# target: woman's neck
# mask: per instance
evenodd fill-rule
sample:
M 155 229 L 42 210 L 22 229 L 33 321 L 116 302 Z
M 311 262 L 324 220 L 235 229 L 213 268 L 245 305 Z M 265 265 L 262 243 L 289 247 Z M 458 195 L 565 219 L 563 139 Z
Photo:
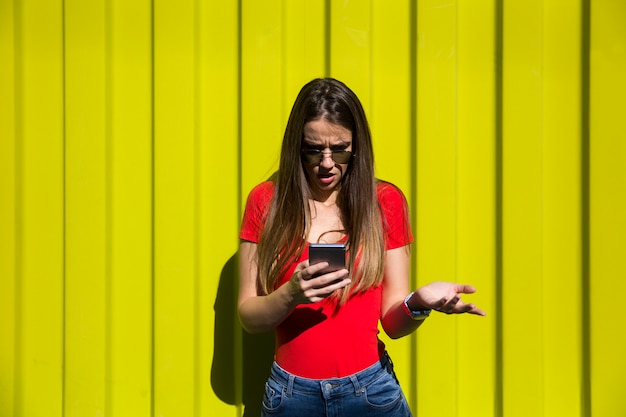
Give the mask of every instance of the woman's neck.
M 326 207 L 331 207 L 336 205 L 338 194 L 338 190 L 334 190 L 327 193 L 316 192 L 312 192 L 310 200 L 315 204 L 322 205 Z
M 336 195 L 323 201 L 311 199 L 309 201 L 311 215 L 309 233 L 306 239 L 310 242 L 325 243 L 333 243 L 341 239 L 344 235 L 344 230 L 339 209 L 336 204 Z

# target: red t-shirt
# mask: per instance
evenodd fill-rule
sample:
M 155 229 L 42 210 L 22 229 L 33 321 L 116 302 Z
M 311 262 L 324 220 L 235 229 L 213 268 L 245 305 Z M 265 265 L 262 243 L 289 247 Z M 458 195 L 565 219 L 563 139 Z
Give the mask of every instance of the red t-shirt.
M 378 338 L 378 323 L 381 317 L 382 286 L 378 285 L 362 293 L 351 296 L 343 306 L 336 308 L 336 303 L 327 299 L 317 303 L 299 305 L 276 329 L 276 344 L 275 359 L 282 368 L 295 375 L 313 379 L 322 379 L 347 376 L 363 370 L 379 360 L 384 351 L 384 345 Z M 407 245 L 413 241 L 409 222 L 406 201 L 401 191 L 390 183 L 380 182 L 377 188 L 377 197 L 384 217 L 383 221 L 387 250 Z M 265 215 L 274 190 L 274 185 L 270 182 L 264 182 L 254 188 L 249 194 L 240 234 L 241 239 L 258 243 L 264 223 Z M 308 259 L 308 242 L 304 251 L 281 279 L 278 286 L 289 281 L 298 263 Z

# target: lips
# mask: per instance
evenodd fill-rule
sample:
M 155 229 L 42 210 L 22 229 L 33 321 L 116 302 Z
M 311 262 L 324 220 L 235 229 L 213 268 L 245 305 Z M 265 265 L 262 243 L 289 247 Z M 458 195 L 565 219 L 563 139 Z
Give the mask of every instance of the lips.
M 335 177 L 335 175 L 331 175 L 333 174 L 329 175 L 318 175 L 319 180 L 324 184 L 328 184 L 332 183 Z

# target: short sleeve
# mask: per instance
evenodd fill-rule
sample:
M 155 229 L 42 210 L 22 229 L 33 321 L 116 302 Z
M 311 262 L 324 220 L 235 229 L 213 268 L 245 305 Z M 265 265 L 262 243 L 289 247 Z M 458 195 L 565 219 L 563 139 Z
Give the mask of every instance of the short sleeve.
M 241 239 L 253 242 L 258 243 L 264 226 L 270 202 L 274 191 L 274 187 L 273 183 L 268 181 L 260 184 L 251 190 L 248 196 L 243 218 L 239 236 Z
M 377 195 L 383 218 L 383 226 L 385 234 L 386 248 L 388 250 L 393 249 L 407 245 L 413 242 L 408 205 L 402 191 L 391 183 L 380 182 L 377 188 Z

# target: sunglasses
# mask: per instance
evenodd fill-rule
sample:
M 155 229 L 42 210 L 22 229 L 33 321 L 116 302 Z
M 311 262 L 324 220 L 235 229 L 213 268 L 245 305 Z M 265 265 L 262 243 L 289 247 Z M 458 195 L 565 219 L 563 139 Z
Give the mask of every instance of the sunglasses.
M 352 157 L 356 155 L 350 151 L 344 150 L 333 150 L 330 152 L 325 152 L 319 149 L 303 149 L 301 152 L 302 157 L 305 162 L 311 164 L 318 164 L 322 162 L 323 158 L 328 154 L 336 164 L 345 164 L 349 163 Z

